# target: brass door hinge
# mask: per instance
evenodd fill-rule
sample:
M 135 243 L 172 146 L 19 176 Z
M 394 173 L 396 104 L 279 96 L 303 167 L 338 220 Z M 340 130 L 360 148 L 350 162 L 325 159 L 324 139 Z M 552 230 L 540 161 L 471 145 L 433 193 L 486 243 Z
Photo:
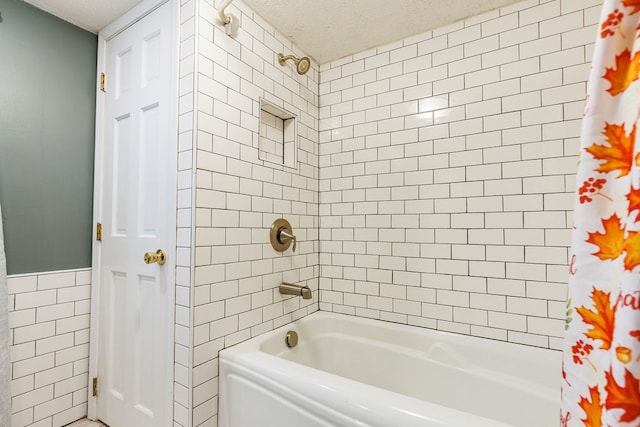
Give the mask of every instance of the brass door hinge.
M 96 377 L 94 377 L 92 383 L 92 395 L 93 397 L 97 397 L 98 393 L 98 378 Z
M 104 92 L 105 92 L 105 81 L 106 77 L 104 72 L 102 72 L 100 76 L 100 90 Z
M 96 228 L 96 240 L 98 241 L 102 241 L 102 225 L 101 223 L 97 223 Z

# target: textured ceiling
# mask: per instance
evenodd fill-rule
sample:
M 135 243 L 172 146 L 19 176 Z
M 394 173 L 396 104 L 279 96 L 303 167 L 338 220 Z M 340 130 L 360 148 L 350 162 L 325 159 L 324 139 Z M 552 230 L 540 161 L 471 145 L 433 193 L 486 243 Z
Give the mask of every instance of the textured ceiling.
M 296 44 L 301 49 L 321 64 L 378 46 L 395 41 L 521 0 L 242 0 L 252 9 Z M 137 4 L 142 0 L 24 0 L 35 6 L 87 30 L 96 33 Z M 214 0 L 217 5 L 222 4 L 224 0 Z
M 143 0 L 23 0 L 30 4 L 75 25 L 92 32 L 97 33 L 120 16 L 138 4 Z
M 398 40 L 509 4 L 515 3 L 520 0 L 242 0 L 257 13 L 291 40 L 301 49 L 321 64 L 378 46 Z

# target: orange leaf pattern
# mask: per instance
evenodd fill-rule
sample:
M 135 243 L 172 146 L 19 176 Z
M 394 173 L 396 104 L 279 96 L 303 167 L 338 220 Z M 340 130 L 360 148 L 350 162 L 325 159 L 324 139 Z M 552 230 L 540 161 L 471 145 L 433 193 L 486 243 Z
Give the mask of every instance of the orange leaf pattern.
M 629 215 L 631 216 L 632 212 L 638 211 L 636 216 L 634 220 L 636 222 L 640 221 L 640 189 L 635 189 L 633 187 L 627 197 L 629 204 Z
M 594 340 L 601 340 L 602 342 L 600 349 L 606 350 L 610 349 L 613 337 L 615 326 L 615 309 L 611 307 L 610 297 L 610 293 L 605 293 L 598 289 L 594 288 L 592 294 L 592 298 L 594 305 L 595 311 L 587 309 L 583 306 L 576 309 L 586 324 L 592 327 L 583 335 Z
M 623 413 L 619 418 L 619 422 L 631 422 L 640 417 L 640 382 L 635 378 L 631 372 L 625 368 L 624 385 L 618 384 L 610 371 L 605 372 L 607 382 L 606 387 L 607 395 L 605 403 L 606 409 L 622 409 Z
M 603 405 L 600 401 L 600 394 L 597 387 L 590 387 L 589 390 L 590 396 L 590 400 L 584 397 L 581 398 L 579 405 L 586 414 L 586 418 L 582 420 L 585 427 L 604 427 L 601 421 Z
M 604 233 L 597 232 L 593 233 L 589 233 L 589 237 L 585 242 L 598 246 L 599 250 L 592 254 L 603 260 L 613 260 L 619 257 L 622 253 L 624 249 L 624 231 L 621 227 L 621 220 L 615 213 L 609 218 L 601 221 L 605 231 Z
M 604 173 L 619 171 L 618 177 L 626 176 L 632 167 L 636 133 L 636 125 L 634 124 L 631 134 L 627 136 L 623 125 L 618 125 L 606 123 L 603 133 L 606 137 L 609 146 L 593 144 L 585 150 L 599 160 L 606 161 L 598 167 L 597 171 Z
M 640 232 L 630 232 L 628 237 L 625 241 L 624 247 L 626 254 L 624 262 L 625 268 L 626 270 L 631 271 L 640 264 Z
M 640 12 L 640 0 L 622 0 L 623 6 L 633 8 L 633 10 L 630 14 L 636 14 L 634 13 Z
M 621 94 L 635 81 L 640 77 L 640 52 L 635 53 L 632 58 L 630 50 L 626 49 L 615 58 L 615 68 L 606 68 L 603 78 L 609 81 L 611 86 L 607 91 L 613 96 Z
M 569 280 L 563 353 L 561 427 L 640 427 L 640 151 L 636 145 L 637 126 L 640 119 L 640 0 L 603 0 L 599 34 L 592 55 L 592 71 L 588 87 L 581 139 L 581 156 L 576 180 L 578 188 L 575 195 L 574 228 L 569 269 Z

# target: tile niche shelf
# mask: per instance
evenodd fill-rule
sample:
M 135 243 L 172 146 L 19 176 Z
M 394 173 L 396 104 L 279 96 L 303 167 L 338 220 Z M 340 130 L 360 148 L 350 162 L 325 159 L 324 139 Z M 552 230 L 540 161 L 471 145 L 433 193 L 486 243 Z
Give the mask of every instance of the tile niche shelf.
M 261 98 L 260 103 L 259 153 L 259 157 L 261 160 L 290 168 L 297 169 L 297 117 L 293 114 L 262 99 Z

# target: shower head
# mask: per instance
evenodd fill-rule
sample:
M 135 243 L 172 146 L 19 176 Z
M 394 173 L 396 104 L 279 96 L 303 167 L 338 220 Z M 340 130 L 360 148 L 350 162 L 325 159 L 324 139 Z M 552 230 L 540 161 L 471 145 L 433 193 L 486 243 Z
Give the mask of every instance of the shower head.
M 303 75 L 307 73 L 310 68 L 311 63 L 309 58 L 305 57 L 299 58 L 293 55 L 289 55 L 285 56 L 281 53 L 278 53 L 278 60 L 281 65 L 285 65 L 286 60 L 291 59 L 296 65 L 296 69 L 298 74 Z
M 297 72 L 301 75 L 303 75 L 307 73 L 310 67 L 310 59 L 307 57 L 301 57 L 297 62 L 296 66 Z

